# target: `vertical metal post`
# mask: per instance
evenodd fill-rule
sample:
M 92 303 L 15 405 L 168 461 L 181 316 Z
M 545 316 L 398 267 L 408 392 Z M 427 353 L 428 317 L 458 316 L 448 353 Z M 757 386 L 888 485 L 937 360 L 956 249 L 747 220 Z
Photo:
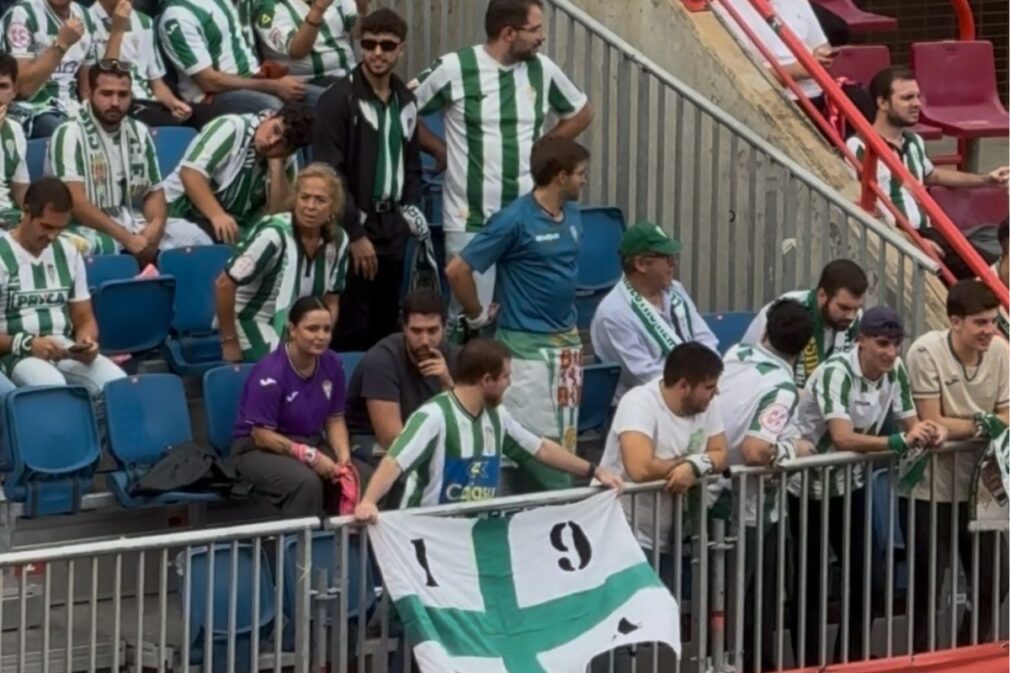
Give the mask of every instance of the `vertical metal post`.
M 786 510 L 786 504 L 788 473 L 783 472 L 779 476 L 778 499 L 777 536 L 777 585 L 775 594 L 776 606 L 776 650 L 775 654 L 776 670 L 782 671 L 784 665 L 784 644 L 785 631 L 784 616 L 787 591 L 785 580 L 786 533 L 785 528 L 787 515 Z
M 158 599 L 159 609 L 158 664 L 158 673 L 165 673 L 165 663 L 167 643 L 167 593 L 169 558 L 169 551 L 166 547 L 161 553 L 159 566 L 159 595 Z M 188 604 L 183 610 L 182 621 L 189 621 Z
M 337 670 L 342 672 L 346 670 L 348 651 L 348 604 L 349 580 L 348 576 L 349 566 L 349 549 L 350 539 L 348 526 L 343 526 L 336 532 L 335 541 L 337 545 L 337 552 L 334 556 L 337 561 L 337 571 L 338 575 L 337 588 L 337 620 L 334 626 L 337 634 L 338 650 Z
M 275 604 L 278 613 L 284 615 L 285 562 L 287 535 L 278 535 L 276 539 L 275 564 L 276 572 L 275 585 Z M 282 667 L 283 628 L 285 624 L 285 618 L 275 619 L 274 625 L 273 644 L 274 673 L 281 673 Z M 292 627 L 297 628 L 297 623 Z
M 215 583 L 216 579 L 215 566 L 216 545 L 212 542 L 207 545 L 206 557 L 207 561 L 207 593 L 204 598 L 205 604 L 204 645 L 202 670 L 213 671 L 214 651 L 214 613 L 216 590 Z
M 755 547 L 754 572 L 752 578 L 752 582 L 754 586 L 754 601 L 752 607 L 753 670 L 761 670 L 762 650 L 762 633 L 764 626 L 762 618 L 763 614 L 762 609 L 764 598 L 763 574 L 761 570 L 765 564 L 764 549 L 765 530 L 763 513 L 766 507 L 765 502 L 766 495 L 765 488 L 766 477 L 761 475 L 756 478 L 756 498 Z
M 228 602 L 226 660 L 226 667 L 227 673 L 235 673 L 235 653 L 237 622 L 237 604 L 238 590 L 239 556 L 240 551 L 238 541 L 234 540 L 231 544 L 230 571 L 228 581 Z
M 191 635 L 190 631 L 191 623 L 192 588 L 192 550 L 191 546 L 187 545 L 184 550 L 183 593 L 183 626 L 182 659 L 183 673 L 188 673 L 190 669 L 191 649 Z
M 310 632 L 311 564 L 311 550 L 312 532 L 307 529 L 297 533 L 297 546 L 296 550 L 297 558 L 296 567 L 298 571 L 296 576 L 295 633 L 295 673 L 308 673 L 308 668 L 310 652 Z
M 43 633 L 42 656 L 42 671 L 48 672 L 50 669 L 49 663 L 51 618 L 51 574 L 52 566 L 47 564 L 44 575 L 43 604 Z
M 828 528 L 829 530 L 830 485 L 829 478 L 833 476 L 829 467 L 822 467 L 821 472 L 821 509 L 819 550 L 820 554 L 819 581 L 819 605 L 818 628 L 819 644 L 818 661 L 821 666 L 826 666 L 828 657 L 827 649 L 828 567 L 829 545 Z
M 711 607 L 711 617 L 709 621 L 711 625 L 711 646 L 713 671 L 724 671 L 724 657 L 726 636 L 725 631 L 726 565 L 726 556 L 725 521 L 720 519 L 712 519 L 713 537 L 711 571 L 712 580 Z
M 734 510 L 736 514 L 736 547 L 735 560 L 736 586 L 734 599 L 733 630 L 734 643 L 732 660 L 734 667 L 738 670 L 742 670 L 744 665 L 743 643 L 744 639 L 745 620 L 746 572 L 747 568 L 746 557 L 746 545 L 747 529 L 745 516 L 746 492 L 747 476 L 741 476 L 734 479 L 740 490 L 734 489 L 736 496 L 736 501 Z
M 841 663 L 848 663 L 849 659 L 848 653 L 850 640 L 855 635 L 850 633 L 851 616 L 855 599 L 852 595 L 852 519 L 852 506 L 853 468 L 852 464 L 845 464 L 844 470 L 843 516 L 842 535 L 843 542 L 842 557 L 842 610 L 839 627 L 841 646 Z M 829 500 L 830 487 L 825 485 L 824 495 L 826 500 Z M 823 563 L 827 566 L 827 555 L 821 558 Z
M 120 649 L 121 623 L 122 583 L 122 554 L 116 554 L 114 560 L 114 586 L 113 590 L 114 596 L 113 631 L 113 671 L 119 671 L 120 665 L 119 653 Z
M 143 670 L 144 633 L 145 583 L 146 553 L 143 550 L 138 553 L 137 570 L 136 606 L 137 616 L 137 631 L 135 653 L 135 667 L 138 672 Z
M 937 456 L 934 452 L 930 457 L 931 468 L 930 473 L 929 554 L 928 585 L 927 599 L 928 603 L 928 651 L 934 651 L 936 647 L 936 619 L 937 569 L 937 513 L 936 484 Z
M 97 613 L 98 591 L 99 565 L 99 558 L 93 555 L 92 560 L 91 594 L 90 599 L 90 632 L 89 655 L 89 673 L 95 673 L 97 661 L 97 627 L 98 617 Z
M 259 671 L 260 643 L 260 627 L 261 615 L 260 602 L 261 598 L 260 593 L 262 566 L 262 538 L 258 536 L 253 539 L 252 553 L 253 557 L 253 569 L 251 581 L 252 610 L 251 621 L 252 627 L 250 649 L 250 662 L 254 671 Z M 275 607 L 275 621 L 282 621 L 283 606 Z
M 957 647 L 958 615 L 958 600 L 959 596 L 958 577 L 959 528 L 960 510 L 958 499 L 958 465 L 959 451 L 954 451 L 951 455 L 952 462 L 951 475 L 950 532 L 950 541 L 947 574 L 950 586 L 949 647 L 953 648 Z

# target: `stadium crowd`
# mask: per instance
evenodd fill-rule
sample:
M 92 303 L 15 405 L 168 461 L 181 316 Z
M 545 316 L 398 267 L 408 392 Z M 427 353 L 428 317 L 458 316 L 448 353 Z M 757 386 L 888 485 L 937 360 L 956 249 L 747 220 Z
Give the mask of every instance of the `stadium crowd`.
M 235 251 L 213 288 L 223 361 L 255 363 L 241 396 L 231 452 L 242 475 L 285 516 L 320 515 L 332 501 L 329 492 L 355 464 L 367 482 L 355 516 L 372 522 L 381 509 L 478 499 L 569 486 L 574 475 L 620 489 L 621 483 L 663 480 L 677 494 L 734 464 L 765 465 L 830 451 L 913 453 L 984 434 L 987 414 L 1007 420 L 1008 400 L 1006 325 L 995 294 L 979 280 L 963 279 L 948 292 L 949 328 L 913 336 L 893 307 L 862 305 L 870 289 L 865 271 L 846 258 L 827 263 L 815 288 L 798 288 L 761 309 L 739 344 L 720 344 L 676 274 L 681 244 L 655 223 L 629 226 L 619 245 L 622 276 L 591 318 L 590 339 L 595 358 L 621 365 L 614 415 L 599 465 L 575 454 L 584 357 L 574 303 L 582 227 L 578 202 L 592 159 L 576 138 L 593 122 L 590 102 L 562 69 L 543 54 L 544 16 L 539 0 L 491 0 L 485 19 L 487 42 L 443 55 L 409 84 L 393 74 L 408 38 L 407 23 L 390 9 L 368 10 L 368 0 L 168 1 L 155 19 L 122 0 L 99 0 L 87 10 L 72 0 L 20 0 L 3 17 L 4 54 L 0 56 L 0 134 L 4 145 L 0 213 L 10 230 L 0 238 L 0 346 L 4 368 L 0 387 L 82 383 L 96 396 L 125 371 L 100 353 L 101 336 L 90 304 L 85 257 L 121 253 L 155 264 L 159 250 L 220 243 Z M 912 73 L 895 67 L 871 87 L 879 130 L 923 180 L 954 186 L 1007 182 L 1007 168 L 980 177 L 931 167 L 910 131 Z M 444 229 L 450 299 L 436 283 L 401 296 L 408 240 L 428 250 L 432 238 L 422 203 L 422 150 L 444 171 Z M 748 536 L 762 516 L 767 550 L 785 535 L 817 564 L 820 520 L 798 531 L 798 493 L 791 489 L 785 522 L 748 504 Z M 851 481 L 813 482 L 813 498 L 830 500 L 829 546 L 840 554 L 844 491 L 853 497 L 852 534 L 862 536 L 864 474 Z M 150 128 L 182 123 L 199 129 L 176 170 L 162 176 Z M 951 491 L 970 492 L 966 476 L 941 459 L 937 478 L 940 522 L 957 507 Z M 29 181 L 26 139 L 50 137 L 45 178 Z M 669 542 L 641 528 L 638 541 L 673 567 Z M 1007 281 L 1007 223 L 1002 223 L 995 269 Z M 976 609 L 983 634 L 991 627 L 988 583 Z M 1000 573 L 982 544 L 980 582 L 989 583 Z M 912 491 L 912 506 L 930 508 L 926 473 Z M 939 564 L 949 562 L 949 525 L 939 524 Z M 348 378 L 338 352 L 367 351 Z M 435 112 L 444 115 L 444 141 L 421 119 Z M 861 658 L 861 629 L 853 622 L 849 658 Z M 660 530 L 670 530 L 672 499 L 661 499 Z M 848 586 L 861 596 L 862 564 L 854 564 Z M 652 499 L 641 501 L 637 521 L 653 521 Z M 815 656 L 818 633 L 808 628 L 806 653 Z M 916 647 L 922 646 L 926 619 L 916 619 Z M 915 553 L 925 555 L 929 534 L 918 534 Z M 713 502 L 727 496 L 721 482 L 709 491 Z

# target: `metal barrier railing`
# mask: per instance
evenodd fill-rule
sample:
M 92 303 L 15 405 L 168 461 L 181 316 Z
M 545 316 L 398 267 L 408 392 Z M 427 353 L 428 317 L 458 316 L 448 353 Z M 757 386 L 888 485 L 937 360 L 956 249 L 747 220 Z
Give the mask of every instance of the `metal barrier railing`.
M 675 498 L 661 491 L 662 483 L 631 485 L 624 496 L 632 527 L 662 543 L 644 551 L 677 600 L 685 628 L 682 658 L 650 646 L 608 653 L 593 663 L 592 671 L 652 670 L 701 671 L 781 670 L 805 662 L 811 665 L 909 655 L 916 632 L 929 652 L 955 644 L 964 606 L 971 606 L 970 641 L 973 645 L 1006 636 L 1003 543 L 998 532 L 973 533 L 961 582 L 958 561 L 964 511 L 950 507 L 949 521 L 936 497 L 938 461 L 974 462 L 982 446 L 961 444 L 932 455 L 928 502 L 899 497 L 893 454 L 822 454 L 779 468 L 732 467 L 728 478 L 711 480 Z M 349 516 L 320 521 L 313 518 L 52 547 L 0 554 L 0 620 L 5 626 L 0 642 L 0 671 L 79 671 L 134 666 L 133 670 L 184 671 L 410 671 L 411 660 L 386 594 L 373 582 L 367 535 Z M 577 489 L 410 510 L 431 516 L 498 516 L 528 508 L 574 502 L 596 494 L 596 488 Z M 824 499 L 817 485 L 834 483 L 836 476 L 846 495 Z M 660 503 L 673 510 L 671 529 L 660 529 Z M 927 529 L 928 553 L 919 556 L 915 535 Z M 103 577 L 113 582 L 110 597 L 98 599 Z M 949 557 L 939 557 L 939 535 L 947 540 Z M 928 527 L 916 527 L 916 513 L 928 516 Z M 928 600 L 925 611 L 915 605 L 917 593 Z M 954 481 L 953 501 L 966 500 Z M 983 620 L 994 628 L 982 633 Z
M 594 120 L 581 139 L 594 153 L 585 198 L 588 203 L 621 206 L 629 222 L 646 219 L 659 223 L 684 243 L 679 272 L 702 311 L 755 309 L 786 291 L 815 285 L 822 265 L 836 257 L 850 257 L 869 272 L 875 300 L 893 305 L 906 316 L 916 334 L 925 328 L 924 280 L 940 267 L 891 228 L 873 219 L 837 191 L 662 68 L 568 0 L 546 0 L 545 11 L 546 42 L 542 49 L 586 92 L 594 110 Z M 388 5 L 402 14 L 413 28 L 400 74 L 410 79 L 442 53 L 484 41 L 483 16 L 487 0 L 431 0 L 424 9 L 410 0 L 392 0 Z

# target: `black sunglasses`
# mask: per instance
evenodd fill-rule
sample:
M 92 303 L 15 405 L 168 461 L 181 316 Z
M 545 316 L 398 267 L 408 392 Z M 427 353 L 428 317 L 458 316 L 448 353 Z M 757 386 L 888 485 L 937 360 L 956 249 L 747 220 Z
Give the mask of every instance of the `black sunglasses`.
M 377 46 L 380 47 L 383 52 L 391 52 L 396 50 L 400 46 L 400 42 L 393 40 L 384 40 L 362 39 L 359 44 L 364 52 L 373 52 Z

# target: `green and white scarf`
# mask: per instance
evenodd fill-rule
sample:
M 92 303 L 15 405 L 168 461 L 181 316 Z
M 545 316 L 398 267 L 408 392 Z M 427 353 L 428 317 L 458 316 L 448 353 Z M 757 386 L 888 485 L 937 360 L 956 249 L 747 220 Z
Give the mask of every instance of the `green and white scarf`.
M 138 122 L 128 117 L 124 117 L 118 131 L 111 133 L 102 129 L 94 117 L 90 106 L 85 106 L 78 117 L 72 122 L 80 125 L 83 144 L 84 173 L 86 192 L 91 202 L 107 214 L 118 219 L 129 216 L 132 204 L 143 199 L 153 186 L 145 160 L 146 154 Z M 113 153 L 117 153 L 124 170 L 126 183 L 123 187 L 121 198 L 117 199 L 115 172 L 109 160 Z M 119 143 L 115 142 L 115 135 L 119 136 Z
M 1005 423 L 999 417 L 988 413 L 983 420 L 991 440 L 986 450 L 979 459 L 973 472 L 971 498 L 971 518 L 968 528 L 973 531 L 998 530 L 1010 530 L 1010 516 L 1008 516 L 1008 493 L 1010 493 L 1010 433 Z
M 636 317 L 640 320 L 645 331 L 660 349 L 660 355 L 665 356 L 675 347 L 683 342 L 685 338 L 689 340 L 693 337 L 693 328 L 686 301 L 672 285 L 668 290 L 670 297 L 670 310 L 672 319 L 680 328 L 679 333 L 675 326 L 667 322 L 661 312 L 650 302 L 645 299 L 631 284 L 626 276 L 622 276 L 619 291 L 622 297 L 630 306 Z

